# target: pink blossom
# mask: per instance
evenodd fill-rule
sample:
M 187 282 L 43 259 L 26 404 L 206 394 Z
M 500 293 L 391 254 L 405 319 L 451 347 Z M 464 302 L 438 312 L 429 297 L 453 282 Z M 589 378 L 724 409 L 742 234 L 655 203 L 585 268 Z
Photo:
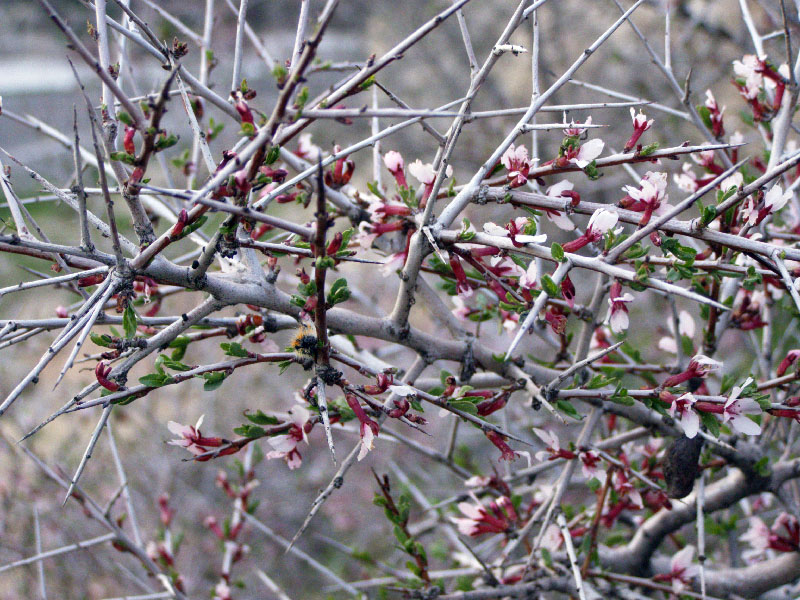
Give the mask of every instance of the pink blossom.
M 629 502 L 630 508 L 642 509 L 644 506 L 640 492 L 633 486 L 624 470 L 619 469 L 614 471 L 613 484 L 614 489 L 620 497 L 627 498 Z
M 730 395 L 724 406 L 723 418 L 723 422 L 727 423 L 730 422 L 734 429 L 746 435 L 759 435 L 761 432 L 761 426 L 746 416 L 749 414 L 757 415 L 762 413 L 760 407 L 756 401 L 751 398 L 739 398 L 739 394 L 753 381 L 752 378 L 748 378 L 742 386 L 735 386 L 732 390 Z
M 697 413 L 692 409 L 692 405 L 696 403 L 696 398 L 690 393 L 686 393 L 678 397 L 673 398 L 672 402 L 668 411 L 671 416 L 677 419 L 686 436 L 691 439 L 695 437 L 699 430 L 700 421 Z
M 468 280 L 465 272 L 457 254 L 451 253 L 449 255 L 449 263 L 456 280 L 456 293 L 466 299 L 472 296 L 473 290 Z
M 499 277 L 523 277 L 526 273 L 526 271 L 508 256 L 492 256 L 489 261 L 490 266 L 488 270 Z
M 538 271 L 536 261 L 532 260 L 524 274 L 519 278 L 519 285 L 526 289 L 535 289 L 538 285 Z
M 562 280 L 560 285 L 562 296 L 567 303 L 571 309 L 574 309 L 574 301 L 576 290 L 574 285 L 567 272 Z
M 460 320 L 465 321 L 471 312 L 471 308 L 467 306 L 463 298 L 456 296 L 451 298 L 455 306 L 451 311 L 454 316 Z
M 304 406 L 298 404 L 288 412 L 289 421 L 293 424 L 286 435 L 269 437 L 267 441 L 273 449 L 265 455 L 267 459 L 283 458 L 291 471 L 300 467 L 302 462 L 302 457 L 297 449 L 298 444 L 302 441 L 308 442 L 307 435 L 307 431 L 311 414 Z
M 576 453 L 568 450 L 561 449 L 558 436 L 555 432 L 553 432 L 538 428 L 533 428 L 534 433 L 538 436 L 547 447 L 543 450 L 535 452 L 535 458 L 540 461 L 547 461 L 554 460 L 558 458 L 562 458 L 570 460 L 576 458 Z
M 792 197 L 794 192 L 790 189 L 784 192 L 778 183 L 764 194 L 763 199 L 759 202 L 751 195 L 747 200 L 743 209 L 743 213 L 746 217 L 748 223 L 752 226 L 756 226 L 769 215 L 778 211 L 783 208 Z
M 399 187 L 408 187 L 404 172 L 404 161 L 402 155 L 396 151 L 389 151 L 384 156 L 384 163 L 387 168 L 394 177 Z
M 619 281 L 615 280 L 611 287 L 609 301 L 609 312 L 606 319 L 612 331 L 618 334 L 628 329 L 629 324 L 628 309 L 626 304 L 634 300 L 633 294 L 627 293 L 622 294 L 622 287 Z
M 312 135 L 309 133 L 303 133 L 298 138 L 298 146 L 295 152 L 296 155 L 308 161 L 315 162 L 322 156 L 323 152 L 321 148 L 312 143 Z
M 604 142 L 599 139 L 594 139 L 582 144 L 576 156 L 569 159 L 569 161 L 575 164 L 580 168 L 583 169 L 587 166 L 601 154 L 604 148 Z
M 684 372 L 671 376 L 662 383 L 661 387 L 666 388 L 676 386 L 693 378 L 705 378 L 710 372 L 718 370 L 722 367 L 722 363 L 703 355 L 698 354 L 692 358 L 687 368 Z
M 766 55 L 759 56 L 753 55 L 745 55 L 742 59 L 733 61 L 733 69 L 737 77 L 745 80 L 745 92 L 747 99 L 755 99 L 764 83 L 764 79 L 763 72 L 766 67 L 765 63 Z
M 436 171 L 431 163 L 423 163 L 418 159 L 408 166 L 409 172 L 422 184 L 427 186 L 433 184 L 436 176 Z M 453 171 L 451 166 L 448 165 L 445 172 L 446 177 L 452 176 Z
M 656 575 L 653 579 L 656 581 L 671 581 L 674 594 L 679 594 L 688 587 L 692 579 L 698 575 L 699 569 L 697 566 L 692 564 L 695 550 L 694 545 L 687 545 L 673 556 L 671 560 L 669 573 Z
M 546 234 L 530 235 L 522 233 L 529 224 L 529 219 L 526 217 L 519 217 L 509 222 L 505 227 L 501 227 L 492 222 L 485 223 L 483 227 L 484 232 L 492 236 L 505 237 L 510 237 L 515 246 L 520 247 L 527 243 L 543 243 L 547 238 Z
M 574 252 L 588 244 L 596 242 L 607 232 L 613 228 L 618 222 L 618 212 L 602 208 L 598 208 L 592 215 L 586 229 L 585 233 L 576 239 L 563 245 L 563 249 L 567 252 Z
M 583 124 L 579 123 L 576 124 L 574 120 L 571 121 L 569 127 L 563 130 L 564 135 L 568 137 L 580 137 L 589 127 L 585 127 L 592 124 L 592 117 L 588 116 L 586 120 Z
M 218 447 L 222 445 L 222 438 L 209 438 L 203 437 L 200 428 L 204 418 L 204 414 L 198 420 L 195 426 L 183 425 L 173 421 L 169 421 L 167 425 L 170 432 L 180 437 L 169 441 L 168 444 L 174 445 L 186 448 L 189 452 L 196 456 L 206 453 L 212 447 Z
M 581 461 L 582 471 L 583 475 L 589 480 L 594 479 L 601 481 L 605 479 L 606 475 L 605 470 L 601 468 L 601 460 L 598 455 L 591 451 L 580 451 L 579 456 Z
M 738 538 L 750 544 L 751 550 L 744 552 L 745 559 L 752 560 L 763 556 L 768 549 L 772 549 L 782 552 L 796 552 L 800 547 L 800 525 L 797 518 L 783 511 L 774 522 L 772 528 L 768 528 L 762 519 L 753 516 L 749 520 L 749 529 Z
M 551 554 L 557 552 L 563 544 L 564 540 L 560 527 L 556 523 L 551 523 L 546 530 L 542 538 L 541 546 L 549 551 Z
M 653 119 L 648 120 L 640 108 L 638 115 L 632 106 L 630 110 L 634 132 L 624 146 L 624 151 L 628 151 L 635 147 L 639 139 L 644 132 L 651 128 L 654 121 Z
M 712 134 L 717 138 L 721 137 L 725 133 L 723 123 L 723 115 L 725 108 L 720 109 L 711 90 L 706 90 L 706 99 L 704 105 L 709 111 L 709 115 L 712 125 Z
M 508 172 L 508 179 L 512 188 L 524 185 L 527 181 L 527 177 L 532 164 L 528 157 L 528 153 L 527 149 L 524 145 L 516 146 L 513 143 L 504 153 L 501 158 L 501 162 Z
M 625 186 L 623 189 L 628 195 L 620 201 L 620 205 L 625 208 L 635 211 L 644 213 L 640 221 L 639 225 L 646 225 L 653 213 L 658 211 L 662 204 L 666 202 L 668 197 L 666 193 L 667 181 L 667 174 L 662 172 L 656 172 L 648 171 L 640 181 L 639 188 L 632 186 Z
M 685 162 L 682 166 L 682 174 L 673 174 L 673 182 L 683 191 L 693 193 L 700 187 L 700 183 L 690 164 Z
M 776 375 L 779 377 L 783 376 L 791 365 L 794 364 L 797 359 L 800 358 L 800 349 L 793 349 L 788 352 L 786 356 L 781 362 L 777 370 Z
M 379 424 L 367 416 L 365 411 L 354 394 L 347 393 L 345 398 L 348 405 L 355 414 L 360 423 L 360 427 L 361 447 L 358 456 L 359 461 L 363 459 L 369 451 L 374 448 L 374 439 L 379 433 Z
M 574 202 L 575 196 L 579 197 L 573 190 L 573 184 L 566 179 L 546 189 L 546 195 L 550 198 L 572 198 Z M 574 230 L 575 225 L 567 215 L 555 210 L 548 209 L 544 209 L 547 218 L 559 228 L 568 231 Z
M 465 517 L 459 518 L 450 518 L 455 523 L 462 534 L 471 537 L 475 537 L 488 533 L 507 533 L 519 519 L 510 499 L 504 495 L 496 500 L 490 503 L 488 507 L 484 506 L 474 497 L 475 503 L 463 502 L 459 503 L 458 508 Z

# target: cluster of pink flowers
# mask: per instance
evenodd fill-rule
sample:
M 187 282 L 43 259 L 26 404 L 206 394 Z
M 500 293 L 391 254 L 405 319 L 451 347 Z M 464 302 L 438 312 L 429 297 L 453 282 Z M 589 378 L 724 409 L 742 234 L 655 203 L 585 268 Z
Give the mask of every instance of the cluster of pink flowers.
M 741 393 L 752 384 L 753 380 L 749 377 L 742 385 L 733 387 L 727 400 L 723 405 L 705 401 L 700 401 L 691 393 L 687 393 L 677 396 L 665 390 L 661 390 L 659 397 L 662 401 L 670 404 L 668 411 L 671 416 L 677 420 L 687 437 L 694 438 L 699 432 L 700 420 L 696 410 L 709 413 L 721 415 L 723 423 L 728 423 L 737 431 L 743 434 L 752 436 L 761 434 L 761 426 L 747 416 L 758 415 L 762 412 L 760 406 L 754 399 L 747 397 L 741 397 Z M 710 369 L 717 368 L 722 364 L 700 355 L 693 358 L 689 368 L 683 373 L 670 377 L 680 379 L 691 373 L 687 380 L 696 377 L 705 377 Z M 671 386 L 666 385 L 669 379 L 662 386 L 666 388 Z
M 545 450 L 540 450 L 535 454 L 535 458 L 540 461 L 546 461 L 555 460 L 561 458 L 568 460 L 572 460 L 577 458 L 581 460 L 582 472 L 587 479 L 595 478 L 601 480 L 605 478 L 605 472 L 601 467 L 601 460 L 597 454 L 589 450 L 580 450 L 574 451 L 561 448 L 558 435 L 554 432 L 545 430 L 538 428 L 533 428 L 534 433 L 539 437 L 546 446 Z
M 753 119 L 757 122 L 769 119 L 780 108 L 782 101 L 788 77 L 788 65 L 783 65 L 777 70 L 766 61 L 766 56 L 746 55 L 740 60 L 733 61 L 733 68 L 736 76 L 734 83 L 742 97 L 746 99 L 753 112 Z M 772 101 L 771 105 L 761 101 L 760 96 L 762 91 L 772 94 Z
M 455 523 L 462 534 L 471 537 L 476 537 L 488 533 L 507 533 L 514 529 L 519 521 L 519 517 L 510 499 L 504 495 L 496 500 L 491 502 L 488 507 L 484 506 L 474 497 L 475 503 L 463 502 L 459 503 L 458 507 L 464 517 L 452 517 L 451 520 Z
M 784 512 L 776 518 L 771 528 L 767 527 L 763 520 L 757 517 L 751 517 L 749 521 L 750 527 L 739 539 L 748 543 L 752 549 L 744 553 L 745 559 L 754 560 L 763 557 L 766 551 L 770 549 L 780 552 L 795 552 L 800 551 L 800 524 L 797 517 Z

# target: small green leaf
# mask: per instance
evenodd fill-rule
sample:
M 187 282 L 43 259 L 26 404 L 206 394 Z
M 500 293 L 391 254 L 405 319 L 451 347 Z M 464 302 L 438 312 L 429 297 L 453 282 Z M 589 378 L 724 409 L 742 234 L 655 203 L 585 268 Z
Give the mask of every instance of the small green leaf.
M 241 358 L 247 358 L 252 355 L 238 343 L 221 343 L 220 348 L 224 351 L 226 355 Z
M 645 146 L 638 152 L 638 156 L 643 157 L 649 156 L 655 152 L 659 147 L 659 142 L 655 142 Z
M 583 418 L 581 416 L 570 402 L 564 399 L 557 399 L 554 404 L 555 407 L 563 412 L 569 416 L 577 420 L 581 420 Z
M 559 288 L 552 278 L 547 274 L 543 274 L 541 278 L 542 289 L 552 298 L 558 298 L 560 294 L 559 293 Z
M 249 421 L 258 425 L 275 425 L 279 423 L 279 419 L 274 416 L 265 414 L 260 409 L 253 413 L 245 412 L 244 415 Z
M 696 109 L 698 114 L 707 128 L 712 129 L 713 123 L 712 125 L 711 113 L 710 109 L 704 105 L 697 105 Z
M 563 247 L 559 243 L 554 242 L 551 246 L 551 254 L 552 258 L 558 262 L 562 262 L 564 260 L 565 254 Z
M 205 379 L 204 388 L 205 391 L 213 391 L 219 388 L 222 384 L 227 376 L 227 373 L 223 371 L 216 371 L 218 372 L 204 373 L 203 378 Z
M 271 146 L 266 156 L 265 160 L 265 164 L 270 165 L 277 161 L 280 155 L 280 146 Z
M 111 343 L 113 342 L 113 338 L 106 334 L 98 335 L 100 334 L 90 333 L 90 338 L 92 342 L 99 346 L 104 347 L 111 347 Z
M 263 428 L 253 425 L 245 424 L 241 426 L 236 428 L 232 431 L 237 434 L 247 438 L 258 438 L 266 436 L 266 432 Z
M 174 382 L 174 378 L 161 372 L 146 375 L 138 379 L 140 384 L 150 387 L 161 387 L 170 383 Z
M 125 152 L 120 151 L 118 152 L 111 152 L 108 157 L 113 161 L 117 161 L 122 162 L 126 164 L 133 165 L 135 161 L 135 157 L 133 154 L 129 154 Z
M 708 429 L 710 433 L 716 437 L 718 437 L 720 432 L 720 425 L 718 419 L 711 413 L 698 411 L 701 419 L 702 424 Z
M 132 306 L 128 304 L 125 309 L 123 316 L 123 327 L 126 339 L 132 339 L 136 332 L 138 316 Z

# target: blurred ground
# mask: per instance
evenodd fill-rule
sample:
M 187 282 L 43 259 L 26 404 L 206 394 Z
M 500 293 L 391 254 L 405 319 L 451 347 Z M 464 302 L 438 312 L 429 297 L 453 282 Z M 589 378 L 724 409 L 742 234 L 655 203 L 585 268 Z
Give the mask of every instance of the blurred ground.
M 226 459 L 210 464 L 185 463 L 180 449 L 165 445 L 168 419 L 190 424 L 205 413 L 204 431 L 225 435 L 242 422 L 244 409 L 285 410 L 293 404 L 294 391 L 306 381 L 294 370 L 279 379 L 273 366 L 237 373 L 215 393 L 203 393 L 198 383 L 169 388 L 116 412 L 113 422 L 143 532 L 152 537 L 157 528 L 156 496 L 168 491 L 177 510 L 176 527 L 187 533 L 177 564 L 190 586 L 191 597 L 206 597 L 219 572 L 218 542 L 201 524 L 208 514 L 222 520 L 231 507 L 213 481 L 217 470 L 233 463 Z M 69 133 L 73 104 L 83 106 L 65 58 L 64 39 L 34 2 L 6 0 L 0 4 L 0 89 L 4 110 L 33 116 Z M 335 493 L 300 544 L 347 577 L 374 575 L 334 550 L 325 550 L 314 535 L 323 533 L 355 547 L 386 550 L 388 526 L 370 500 L 375 490 L 367 468 L 385 471 L 388 459 L 394 459 L 425 488 L 432 502 L 457 489 L 453 475 L 425 464 L 404 447 L 382 440 L 377 453 L 351 471 L 343 489 Z M 105 533 L 82 515 L 74 502 L 60 507 L 62 495 L 22 454 L 0 441 L 0 565 L 34 553 L 32 506 L 39 509 L 46 549 Z M 740 105 L 730 80 L 730 61 L 752 51 L 735 0 L 698 1 L 673 3 L 672 60 L 681 85 L 691 66 L 695 102 L 708 87 L 735 114 Z M 437 106 L 461 97 L 467 88 L 469 72 L 457 23 L 452 18 L 378 78 L 413 107 Z M 448 2 L 342 1 L 331 31 L 320 49 L 320 56 L 331 61 L 358 61 L 383 52 Z M 335 470 L 318 427 L 304 456 L 302 478 L 289 473 L 282 461 L 265 461 L 258 466 L 258 516 L 285 536 L 293 535 L 318 489 L 325 486 Z M 564 0 L 547 4 L 541 11 L 543 86 L 549 85 L 619 13 L 611 1 Z M 142 592 L 129 570 L 137 565 L 126 555 L 99 548 L 44 561 L 51 597 L 68 599 L 95 598 Z M 628 27 L 622 28 L 576 76 L 580 79 L 676 107 L 680 106 Z M 249 570 L 265 567 L 294 598 L 322 597 L 320 578 L 253 532 L 248 537 L 251 555 L 233 571 L 249 584 L 236 598 L 262 597 Z M 13 442 L 63 404 L 93 377 L 89 371 L 72 372 L 55 392 L 50 389 L 63 361 L 55 360 L 35 390 L 28 391 L 0 422 L 3 437 Z M 32 130 L 0 116 L 0 145 L 60 186 L 69 183 L 72 160 L 63 147 Z M 58 419 L 33 439 L 29 445 L 49 463 L 73 472 L 99 414 L 88 411 Z M 474 110 L 527 106 L 531 92 L 530 61 L 524 55 L 499 65 L 476 99 Z M 291 53 L 298 2 L 251 2 L 249 21 L 274 57 L 283 60 Z M 480 121 L 465 131 L 453 164 L 458 182 L 465 181 L 516 121 L 512 118 Z M 464 10 L 479 61 L 486 56 L 516 2 L 472 2 Z M 52 341 L 52 333 L 4 351 L 0 358 L 0 394 L 6 395 Z M 46 294 L 23 293 L 0 298 L 3 317 L 51 317 L 55 306 L 76 300 L 66 292 L 50 291 Z M 214 50 L 221 63 L 211 75 L 216 90 L 226 97 L 236 22 L 223 0 L 218 0 Z M 107 443 L 102 441 L 80 482 L 99 499 L 109 499 L 119 486 Z M 76 243 L 77 223 L 69 209 L 49 203 L 29 207 L 54 241 Z M 243 74 L 258 95 L 255 105 L 268 111 L 276 92 L 267 68 L 248 45 Z M 384 143 L 384 150 L 401 149 L 407 161 L 432 159 L 436 145 L 415 126 Z M 667 114 L 646 110 L 657 121 L 653 131 L 662 146 L 701 141 L 692 126 Z M 0 598 L 34 598 L 36 569 L 26 567 L 0 574 Z M 377 314 L 391 309 L 397 282 L 371 274 L 362 310 Z M 369 124 L 360 121 L 349 128 L 333 125 L 312 127 L 315 142 L 329 150 L 334 142 L 344 145 L 366 136 Z M 634 18 L 660 54 L 663 50 L 663 2 L 649 2 Z M 630 125 L 627 111 L 593 110 L 594 122 L 610 125 L 601 135 L 610 145 L 623 143 Z M 477 433 L 465 432 L 463 454 L 486 474 L 496 464 L 494 451 Z M 147 56 L 134 52 L 133 63 L 139 92 L 155 91 L 166 73 Z M 592 200 L 614 202 L 631 176 L 620 170 L 608 173 L 592 190 Z M 201 0 L 160 2 L 195 31 L 203 29 Z M 0 287 L 29 277 L 19 265 L 47 270 L 47 265 L 4 257 L 0 261 Z M 94 15 L 75 0 L 54 2 L 79 33 Z M 411 432 L 409 438 L 441 449 L 448 425 L 428 410 L 430 437 Z M 552 102 L 614 100 L 596 92 L 569 84 Z M 133 0 L 132 6 L 169 41 L 176 31 L 150 9 Z M 217 340 L 192 347 L 184 362 L 198 364 L 217 351 Z M 29 197 L 38 191 L 15 165 L 11 177 L 20 196 Z M 211 148 L 217 157 L 237 137 L 231 123 Z M 343 76 L 326 72 L 311 79 L 312 95 Z M 760 31 L 769 31 L 774 10 L 752 7 Z M 560 132 L 539 135 L 544 161 L 560 140 Z M 356 156 L 358 185 L 370 178 L 370 155 Z M 200 296 L 167 302 L 161 314 L 177 314 Z M 357 441 L 355 433 L 335 434 L 342 455 Z M 94 99 L 99 91 L 87 68 L 78 68 Z M 505 417 L 511 425 L 526 407 L 513 401 Z M 530 47 L 529 26 L 514 37 L 513 42 Z M 662 322 L 631 335 L 656 336 Z M 767 43 L 771 56 L 782 56 L 779 40 Z M 432 556 L 435 566 L 452 566 L 449 556 Z M 188 136 L 168 157 L 178 156 L 189 145 Z M 175 107 L 168 123 L 177 127 L 181 109 Z M 426 374 L 433 375 L 454 365 L 436 364 Z M 194 68 L 199 59 L 196 48 L 185 61 Z M 432 327 L 426 315 L 414 315 L 418 323 Z M 539 121 L 557 121 L 561 115 L 549 113 Z M 584 296 L 591 286 L 576 281 Z M 398 358 L 390 350 L 383 358 L 391 362 Z M 282 347 L 289 333 L 275 338 Z M 446 121 L 433 122 L 443 132 Z M 567 116 L 583 121 L 585 113 Z

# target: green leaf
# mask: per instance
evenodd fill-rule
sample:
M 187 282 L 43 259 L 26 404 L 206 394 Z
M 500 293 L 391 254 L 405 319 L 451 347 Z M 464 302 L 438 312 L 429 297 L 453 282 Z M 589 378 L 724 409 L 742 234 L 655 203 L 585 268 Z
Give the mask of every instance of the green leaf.
M 179 235 L 175 237 L 175 241 L 182 239 L 188 236 L 201 227 L 206 223 L 208 219 L 208 215 L 202 215 L 191 223 L 185 226 Z
M 695 354 L 694 350 L 694 346 L 693 342 L 691 338 L 685 335 L 681 335 L 681 344 L 682 352 L 687 356 L 692 356 Z
M 610 401 L 626 406 L 633 406 L 635 403 L 635 399 L 627 394 L 627 390 L 622 389 L 609 398 Z
M 224 351 L 226 355 L 241 358 L 247 358 L 252 355 L 238 343 L 221 343 L 220 348 Z
M 258 425 L 275 425 L 279 423 L 279 419 L 271 415 L 264 414 L 260 409 L 255 413 L 244 412 L 244 416 L 250 421 Z
M 123 123 L 129 126 L 133 126 L 133 121 L 131 117 L 127 112 L 123 111 L 119 111 L 117 114 L 118 119 Z
M 128 304 L 125 309 L 123 316 L 123 327 L 126 339 L 132 339 L 136 333 L 137 323 L 137 315 L 132 306 Z
M 704 105 L 697 105 L 696 109 L 698 114 L 707 128 L 712 129 L 713 123 L 712 125 L 711 113 L 709 108 Z
M 394 525 L 393 532 L 395 537 L 401 545 L 406 545 L 404 544 L 410 539 L 399 525 Z
M 565 254 L 563 247 L 559 243 L 554 242 L 551 246 L 551 255 L 556 262 L 561 262 L 564 260 Z
M 547 548 L 541 548 L 540 550 L 544 564 L 551 569 L 553 564 L 551 554 Z
M 596 374 L 584 387 L 587 389 L 597 389 L 605 386 L 614 381 L 602 374 Z
M 212 391 L 218 389 L 222 384 L 227 376 L 227 373 L 223 371 L 216 371 L 218 372 L 205 373 L 202 375 L 205 380 L 204 387 L 204 391 Z
M 162 364 L 166 367 L 172 370 L 184 372 L 193 369 L 191 367 L 171 358 L 166 355 L 159 355 L 160 364 Z
M 258 438 L 263 437 L 267 434 L 264 429 L 255 425 L 243 424 L 243 425 L 232 430 L 237 434 L 247 438 Z
M 92 342 L 99 346 L 104 347 L 111 347 L 111 343 L 113 342 L 113 338 L 107 334 L 100 335 L 95 333 L 90 333 L 90 338 Z
M 477 413 L 478 414 L 476 405 L 468 400 L 457 399 L 448 401 L 448 406 L 449 406 L 464 413 L 467 413 L 477 417 Z
M 116 152 L 111 152 L 109 155 L 110 160 L 122 162 L 126 164 L 133 165 L 135 162 L 135 156 L 121 151 Z
M 240 133 L 242 136 L 251 137 L 255 136 L 256 132 L 256 129 L 253 123 L 247 122 L 242 122 L 241 125 Z
M 548 274 L 543 274 L 541 278 L 542 289 L 552 298 L 558 298 L 560 294 L 558 286 Z
M 186 336 L 179 336 L 169 343 L 169 347 L 174 349 L 171 355 L 172 360 L 180 361 L 184 357 L 187 348 L 190 342 L 190 338 Z
M 140 384 L 150 387 L 161 387 L 174 382 L 174 378 L 162 372 L 159 372 L 146 375 L 138 379 Z
M 347 285 L 347 280 L 344 278 L 338 278 L 332 285 L 327 298 L 327 302 L 332 306 L 344 302 L 350 298 L 351 293 Z
M 720 432 L 720 425 L 718 420 L 713 413 L 703 412 L 698 411 L 702 424 L 708 429 L 710 433 L 716 437 L 718 437 Z
M 279 374 L 283 374 L 289 366 L 293 364 L 295 362 L 292 360 L 285 360 L 287 361 L 282 361 L 278 363 L 277 364 L 279 368 Z
M 638 156 L 643 157 L 649 156 L 655 152 L 659 147 L 659 142 L 655 142 L 645 146 L 638 152 Z
M 173 134 L 163 135 L 159 136 L 154 146 L 154 150 L 158 152 L 173 146 L 177 144 L 179 140 L 179 137 Z
M 569 416 L 577 420 L 581 420 L 583 418 L 581 416 L 570 402 L 564 399 L 557 399 L 554 404 L 555 407 L 563 412 Z
M 661 248 L 668 251 L 674 255 L 679 259 L 683 261 L 694 261 L 697 252 L 692 248 L 682 245 L 674 238 L 663 237 Z
M 271 146 L 266 156 L 265 161 L 266 165 L 270 165 L 277 161 L 280 155 L 280 146 Z
M 709 224 L 716 218 L 717 214 L 716 207 L 714 206 L 707 206 L 702 209 L 701 214 L 701 226 L 705 227 Z
M 597 167 L 596 160 L 593 160 L 590 164 L 586 166 L 583 170 L 590 180 L 597 180 L 601 175 Z

